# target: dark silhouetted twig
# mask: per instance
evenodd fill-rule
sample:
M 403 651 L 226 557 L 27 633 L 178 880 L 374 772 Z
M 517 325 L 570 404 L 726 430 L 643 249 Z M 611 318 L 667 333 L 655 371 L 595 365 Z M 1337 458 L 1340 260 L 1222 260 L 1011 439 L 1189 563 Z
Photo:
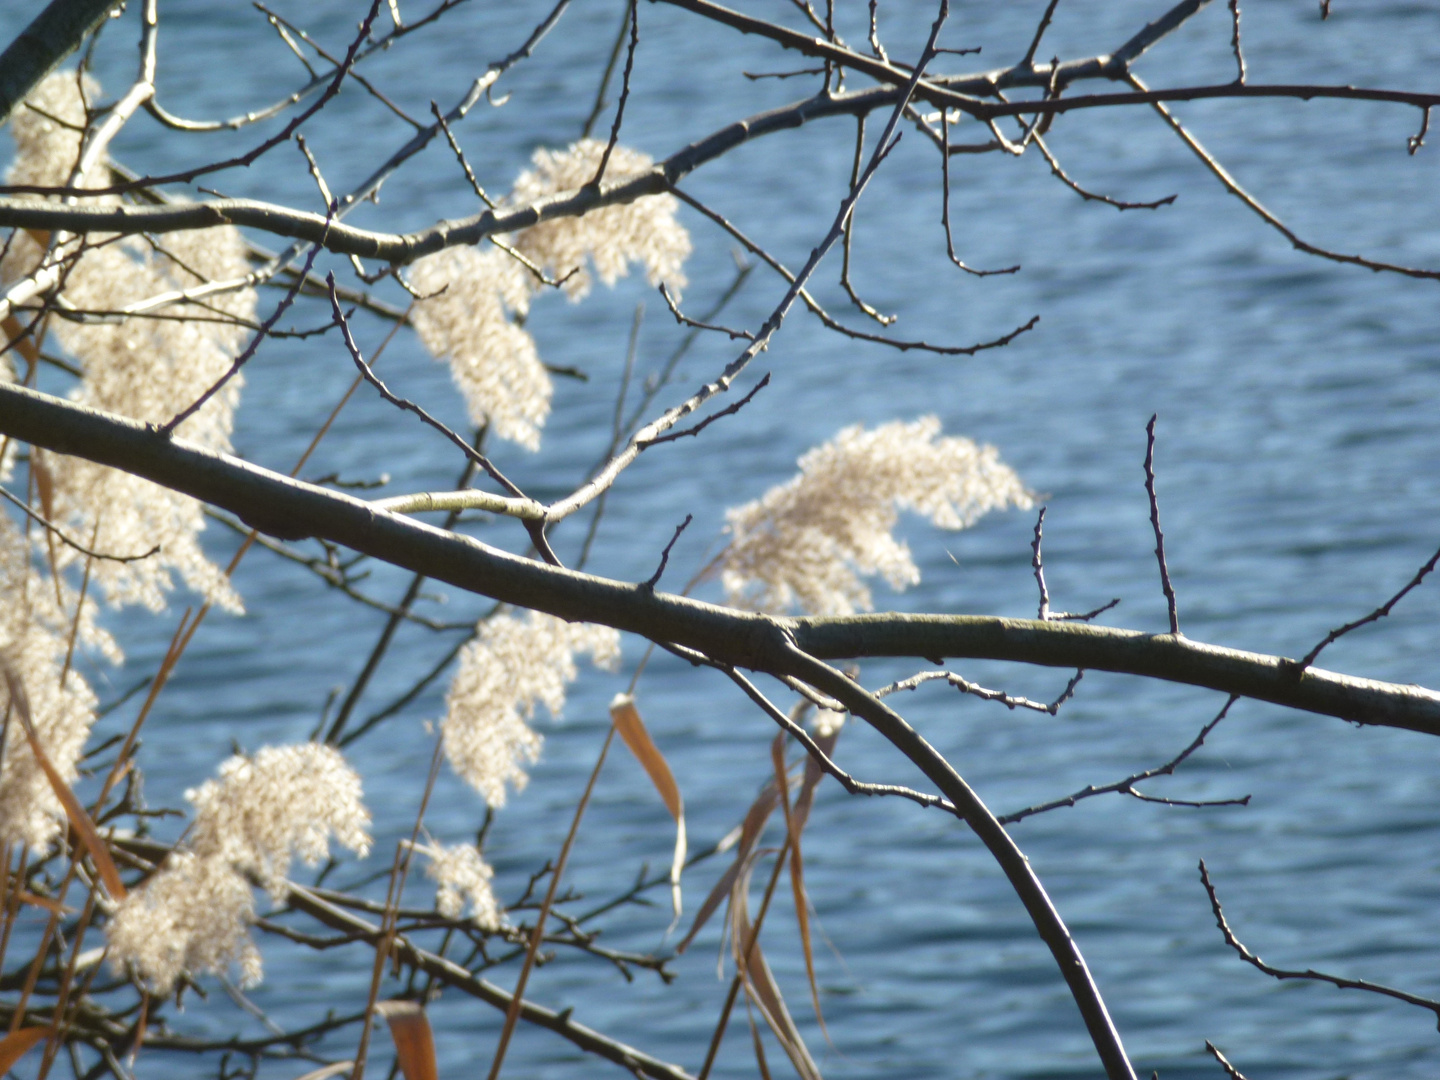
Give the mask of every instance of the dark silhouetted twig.
M 1149 501 L 1150 518 L 1156 542 L 1155 552 L 1159 567 L 1163 592 L 1167 602 L 1171 634 L 1180 634 L 1176 598 L 1169 574 L 1164 547 L 1164 536 L 1160 524 L 1153 461 L 1157 415 L 1153 415 L 1147 425 L 1147 447 L 1144 465 L 1146 479 L 1145 485 Z

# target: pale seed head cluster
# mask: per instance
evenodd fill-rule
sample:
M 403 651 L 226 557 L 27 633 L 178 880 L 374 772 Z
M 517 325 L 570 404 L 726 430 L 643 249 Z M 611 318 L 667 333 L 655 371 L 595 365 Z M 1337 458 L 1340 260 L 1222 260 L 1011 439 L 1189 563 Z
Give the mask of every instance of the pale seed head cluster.
M 83 375 L 70 397 L 83 404 L 143 421 L 164 423 L 190 404 L 226 372 L 255 314 L 256 294 L 247 281 L 249 265 L 239 231 L 229 228 L 171 234 L 160 244 L 133 237 L 44 238 L 20 233 L 0 266 L 0 281 L 10 284 L 33 273 L 46 258 L 64 261 L 60 297 L 65 308 L 49 316 L 49 335 L 79 362 Z M 209 600 L 238 611 L 241 602 L 223 575 L 204 555 L 197 540 L 204 523 L 200 506 L 187 497 L 129 475 L 74 458 L 38 454 L 48 480 L 50 514 L 97 550 L 126 556 L 160 547 L 153 557 L 133 562 L 98 562 L 91 575 L 110 602 L 162 608 L 177 576 Z M 43 112 L 22 108 L 15 115 L 16 158 L 7 178 L 12 182 L 64 184 L 77 161 L 85 112 L 74 73 L 58 73 L 42 81 L 30 98 Z M 183 437 L 214 450 L 227 451 L 240 382 L 237 378 L 178 430 Z M 217 281 L 229 287 L 207 293 L 202 303 L 185 303 L 180 293 Z M 56 245 L 47 255 L 41 240 Z M 77 556 L 66 552 L 61 565 Z
M 608 627 L 572 623 L 534 611 L 523 617 L 502 614 L 485 621 L 477 639 L 462 650 L 458 671 L 450 687 L 441 730 L 445 754 L 457 774 L 480 793 L 490 807 L 501 808 L 507 800 L 507 784 L 520 791 L 529 780 L 525 767 L 538 759 L 543 739 L 530 725 L 537 704 L 544 704 L 553 716 L 560 716 L 568 686 L 577 676 L 574 654 L 588 652 L 597 666 L 612 666 L 619 658 L 619 634 Z
M 87 644 L 118 661 L 119 654 L 112 640 L 94 624 L 95 604 L 81 599 L 70 587 L 36 569 L 30 543 L 9 516 L 0 512 L 0 661 L 25 692 L 35 733 L 52 765 L 67 783 L 76 777 L 76 764 L 94 721 L 95 696 L 84 679 L 67 661 L 72 651 L 72 640 Z M 0 717 L 6 717 L 0 748 L 0 844 L 23 843 L 38 851 L 46 849 L 62 829 L 66 817 L 52 787 L 35 758 L 15 709 L 5 680 L 0 680 Z
M 196 812 L 186 849 L 173 852 L 158 871 L 120 903 L 107 927 L 110 961 L 117 971 L 134 971 L 155 993 L 166 994 L 182 973 L 223 973 L 231 963 L 238 964 L 246 984 L 259 982 L 262 961 L 247 931 L 255 916 L 251 879 L 260 883 L 277 903 L 288 893 L 287 874 L 296 855 L 312 866 L 328 857 L 331 837 L 361 857 L 368 853 L 370 817 L 361 800 L 361 781 L 334 748 L 312 743 L 262 749 L 252 757 L 234 756 L 220 767 L 219 776 L 186 793 Z
M 961 437 L 940 437 L 940 421 L 931 415 L 910 423 L 893 422 L 868 431 L 854 425 L 800 458 L 800 474 L 756 500 L 726 512 L 732 539 L 721 560 L 722 581 L 732 605 L 777 612 L 797 607 L 811 614 L 846 614 L 872 608 L 872 595 L 861 578 L 878 575 L 898 590 L 918 582 L 919 573 L 907 545 L 893 535 L 900 509 L 920 513 L 942 528 L 961 530 L 992 509 L 1032 506 L 1032 495 L 995 449 Z
M 479 850 L 472 844 L 449 845 L 416 845 L 415 850 L 428 858 L 426 876 L 437 883 L 436 909 L 446 919 L 459 919 L 468 907 L 471 920 L 483 930 L 498 931 L 506 925 L 505 912 L 494 895 L 491 884 L 494 871 L 484 860 Z
M 413 320 L 422 342 L 433 355 L 448 362 L 474 423 L 487 424 L 495 435 L 536 450 L 549 408 L 553 389 L 532 337 L 521 325 L 541 284 L 535 268 L 558 280 L 572 301 L 587 295 L 595 276 L 609 286 L 628 273 L 631 263 L 640 262 L 653 285 L 663 280 L 676 292 L 685 284 L 683 264 L 691 249 L 689 235 L 677 219 L 678 201 L 664 194 L 537 224 L 505 239 L 531 266 L 500 248 L 447 250 L 417 261 L 411 272 L 412 287 L 429 298 L 418 304 Z M 505 206 L 531 206 L 559 193 L 577 190 L 594 178 L 605 144 L 588 138 L 563 151 L 536 151 L 532 169 L 521 174 Z M 619 181 L 650 169 L 652 161 L 643 154 L 616 146 L 607 166 L 606 181 Z

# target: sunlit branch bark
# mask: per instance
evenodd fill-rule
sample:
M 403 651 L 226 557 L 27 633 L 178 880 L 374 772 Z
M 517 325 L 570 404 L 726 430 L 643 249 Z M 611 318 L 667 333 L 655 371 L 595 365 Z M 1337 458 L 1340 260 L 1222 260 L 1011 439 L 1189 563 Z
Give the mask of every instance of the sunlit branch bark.
M 315 536 L 476 593 L 571 620 L 602 623 L 658 641 L 673 642 L 740 667 L 795 675 L 785 659 L 793 645 L 821 660 L 875 656 L 992 659 L 1047 666 L 1110 671 L 1193 685 L 1353 721 L 1440 735 L 1440 693 L 1414 685 L 1398 685 L 1300 666 L 1295 660 L 1205 644 L 1177 636 L 1081 624 L 984 616 L 880 614 L 825 618 L 775 618 L 731 609 L 524 559 L 468 538 L 389 512 L 347 494 L 305 484 L 241 460 L 158 435 L 153 428 L 12 384 L 0 384 L 0 433 L 49 449 L 120 468 L 234 513 L 251 526 L 286 540 Z
M 85 36 L 95 29 L 120 0 L 52 0 L 0 55 L 0 123 L 4 122 L 15 108 L 35 86 L 84 40 Z

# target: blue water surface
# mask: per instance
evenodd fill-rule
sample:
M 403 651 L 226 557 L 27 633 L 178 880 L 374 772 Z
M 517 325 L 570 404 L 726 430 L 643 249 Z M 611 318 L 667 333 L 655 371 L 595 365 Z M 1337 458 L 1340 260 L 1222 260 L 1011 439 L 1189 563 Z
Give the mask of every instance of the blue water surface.
M 706 561 L 732 507 L 791 476 L 797 456 L 846 425 L 937 414 L 947 430 L 994 444 L 1047 504 L 1046 569 L 1055 607 L 1082 611 L 1121 597 L 1105 621 L 1150 632 L 1167 630 L 1141 473 L 1147 419 L 1158 413 L 1157 485 L 1183 630 L 1193 639 L 1294 656 L 1398 590 L 1440 542 L 1440 377 L 1435 284 L 1303 255 L 1232 196 L 1148 108 L 1066 114 L 1046 138 L 1068 172 L 1089 189 L 1136 201 L 1176 195 L 1173 206 L 1119 213 L 1064 188 L 1036 152 L 955 156 L 949 206 L 957 251 L 970 266 L 1023 270 L 981 280 L 954 269 L 945 255 L 937 154 L 910 129 L 857 208 L 853 281 L 904 338 L 967 345 L 1042 320 L 1008 347 L 964 359 L 870 345 L 830 333 L 799 308 L 736 387 L 773 380 L 737 417 L 645 455 L 616 485 L 588 568 L 624 580 L 648 578 L 676 524 L 693 513 L 664 581 L 675 587 Z M 1203 1047 L 1210 1038 L 1251 1078 L 1418 1080 L 1440 1074 L 1434 1014 L 1380 997 L 1265 978 L 1225 948 L 1195 869 L 1205 858 L 1237 933 L 1264 958 L 1440 995 L 1440 808 L 1434 739 L 1241 702 L 1179 774 L 1143 788 L 1171 800 L 1251 799 L 1247 807 L 1185 809 L 1107 795 L 1012 827 L 1077 939 L 1141 1074 L 1176 1080 L 1222 1075 Z M 763 945 L 811 1048 L 827 1077 L 1098 1077 L 1101 1069 L 1054 964 L 989 856 L 957 821 L 905 802 L 853 798 L 825 783 L 804 842 L 828 1045 L 812 1016 L 787 893 L 779 895 Z M 248 613 L 210 616 L 148 724 L 143 758 L 151 804 L 175 804 L 232 750 L 306 738 L 333 688 L 349 687 L 384 623 L 288 562 L 254 552 L 236 577 Z M 1266 207 L 1311 243 L 1407 265 L 1440 267 L 1436 149 L 1405 152 L 1418 110 L 1354 102 L 1245 100 L 1178 104 L 1176 114 Z M 898 703 L 998 813 L 1116 779 L 1171 758 L 1224 703 L 1216 693 L 1090 673 L 1058 717 L 1010 710 L 929 685 Z M 681 336 L 657 294 L 630 279 L 577 305 L 544 296 L 528 323 L 547 362 L 583 369 L 589 381 L 561 379 L 539 454 L 499 444 L 495 460 L 539 499 L 565 494 L 606 446 L 635 306 L 644 304 L 636 370 L 655 372 Z M 815 78 L 745 80 L 810 62 L 663 4 L 645 4 L 623 141 L 658 158 L 742 117 L 813 93 Z M 713 844 L 738 822 L 768 770 L 773 726 L 724 679 L 660 654 L 640 680 L 639 704 L 684 791 L 693 849 Z M 1440 53 L 1430 5 L 1337 0 L 1325 23 L 1313 1 L 1243 8 L 1249 80 L 1433 89 Z M 615 0 L 575 0 L 551 35 L 456 129 L 483 185 L 503 193 L 536 148 L 577 138 L 624 10 Z M 794 268 L 825 234 L 849 182 L 854 123 L 835 119 L 749 142 L 682 184 Z M 528 996 L 690 1070 L 698 1069 L 729 980 L 716 980 L 719 919 L 673 964 L 674 984 L 565 952 L 536 972 Z M 305 76 L 259 13 L 240 4 L 162 3 L 161 99 L 172 111 L 204 119 L 262 107 Z M 630 638 L 619 674 L 585 672 L 547 738 L 530 786 L 497 816 L 486 843 L 500 896 L 513 899 L 559 846 L 608 724 L 605 706 L 646 652 Z M 1030 512 L 1007 511 L 955 536 L 905 524 L 924 583 L 903 595 L 877 588 L 881 608 L 1034 616 Z M 545 14 L 548 4 L 474 2 L 364 65 L 373 84 L 414 116 L 452 103 Z M 250 366 L 234 444 L 249 459 L 286 472 L 354 371 L 336 340 L 269 342 Z M 599 902 L 670 858 L 670 820 L 634 760 L 617 750 L 601 776 L 566 881 Z M 352 750 L 376 819 L 376 854 L 335 872 L 341 884 L 381 871 L 413 817 L 443 704 L 444 678 Z M 306 474 L 391 479 L 385 493 L 450 487 L 462 464 L 441 440 L 364 394 L 343 415 Z M 311 953 L 268 939 L 258 1004 L 290 1027 L 363 1004 L 371 964 L 360 952 Z M 1379 679 L 1437 685 L 1437 593 L 1428 587 L 1325 653 L 1326 667 Z M 308 140 L 334 190 L 348 190 L 409 137 L 404 123 L 352 85 L 317 120 Z M 350 220 L 392 232 L 474 212 L 476 201 L 444 142 L 436 142 Z M 1214 2 L 1136 65 L 1151 86 L 1233 79 L 1230 10 Z M 954 3 L 943 43 L 984 52 L 936 61 L 945 71 L 1004 66 L 1023 53 L 1044 4 Z M 1164 11 L 1164 3 L 1062 3 L 1040 55 L 1104 55 Z M 277 127 L 182 139 L 140 115 L 114 144 L 116 158 L 153 173 L 240 151 Z M 432 1006 L 443 1077 L 487 1068 L 501 1015 L 452 991 Z M 301 155 L 284 145 L 253 167 L 208 178 L 223 193 L 320 208 Z M 447 373 L 404 333 L 384 356 L 385 378 L 450 422 L 465 422 Z M 361 716 L 404 692 L 455 638 L 404 627 L 361 704 Z M 546 1032 L 520 1028 L 507 1075 L 555 1078 L 619 1074 Z M 707 308 L 735 275 L 731 238 L 685 209 L 694 243 L 686 310 Z M 111 697 L 157 665 L 176 615 L 115 617 L 130 661 L 99 676 Z M 610 948 L 663 951 L 670 912 L 662 890 L 601 920 Z M 861 779 L 923 782 L 877 735 L 851 724 L 838 755 Z M 484 805 L 446 772 L 426 821 L 448 843 L 474 836 Z M 278 5 L 330 49 L 343 49 L 364 4 L 316 0 Z M 889 0 L 879 26 L 894 59 L 914 59 L 935 12 L 922 0 Z M 958 662 L 967 679 L 1048 701 L 1069 672 Z M 655 408 L 677 401 L 733 358 L 738 346 L 715 334 L 697 342 Z M 107 92 L 120 93 L 133 69 L 134 14 L 108 28 L 95 62 Z M 755 328 L 782 296 L 785 282 L 759 266 L 721 321 Z M 175 1023 L 215 1035 L 250 1023 L 216 991 Z M 838 250 L 814 279 L 815 297 L 851 325 L 873 331 L 840 290 Z M 417 611 L 460 623 L 489 609 L 485 600 L 433 588 Z M 714 1075 L 755 1074 L 745 1019 L 737 1014 Z M 782 2 L 744 0 L 745 11 L 805 30 L 804 15 Z M 846 41 L 865 41 L 866 6 L 852 0 L 836 13 Z M 364 589 L 393 602 L 408 576 L 376 565 Z M 723 857 L 686 874 L 691 911 L 721 872 Z M 524 551 L 521 530 L 491 521 L 473 529 L 485 541 Z M 147 1076 L 191 1076 L 194 1061 L 142 1056 Z M 871 663 L 862 677 L 875 686 L 924 665 Z M 577 556 L 584 518 L 556 531 L 561 558 Z M 388 327 L 361 314 L 356 334 L 373 351 Z M 6 36 L 39 4 L 0 9 Z M 293 323 L 323 323 L 324 306 L 302 302 Z M 107 736 L 133 720 L 133 702 L 103 722 Z M 955 141 L 987 141 L 983 126 L 962 122 Z M 211 527 L 216 558 L 233 551 L 234 537 Z M 266 1078 L 303 1073 L 293 1062 L 264 1065 Z

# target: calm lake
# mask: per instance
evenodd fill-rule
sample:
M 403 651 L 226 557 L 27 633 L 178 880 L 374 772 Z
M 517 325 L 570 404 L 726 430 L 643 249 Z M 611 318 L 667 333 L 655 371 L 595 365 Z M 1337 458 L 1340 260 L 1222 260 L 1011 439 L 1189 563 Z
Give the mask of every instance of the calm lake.
M 957 253 L 971 266 L 1022 271 L 979 280 L 946 259 L 935 149 L 909 130 L 858 205 L 854 284 L 909 339 L 969 345 L 1042 317 L 1010 346 L 969 358 L 892 350 L 836 336 L 798 308 L 738 389 L 773 380 L 740 414 L 643 457 L 614 490 L 587 568 L 618 579 L 646 579 L 678 522 L 693 513 L 664 580 L 675 589 L 714 552 L 725 512 L 793 475 L 797 456 L 847 425 L 938 414 L 946 431 L 994 444 L 1046 504 L 1046 571 L 1054 606 L 1082 612 L 1121 597 L 1106 623 L 1158 633 L 1167 628 L 1143 483 L 1146 420 L 1158 413 L 1157 486 L 1183 631 L 1196 640 L 1294 656 L 1395 593 L 1440 544 L 1440 347 L 1436 284 L 1304 256 L 1230 195 L 1148 108 L 1068 114 L 1047 138 L 1068 173 L 1089 189 L 1132 201 L 1177 195 L 1173 206 L 1120 213 L 1063 187 L 1037 152 L 956 156 L 949 200 Z M 1435 1015 L 1379 996 L 1266 979 L 1225 947 L 1195 868 L 1204 857 L 1238 935 L 1264 958 L 1440 996 L 1440 742 L 1241 701 L 1179 773 L 1143 786 L 1157 798 L 1250 802 L 1196 810 L 1107 795 L 1012 826 L 1090 963 L 1139 1073 L 1174 1080 L 1222 1076 L 1203 1046 L 1209 1038 L 1252 1080 L 1428 1080 L 1440 1073 Z M 816 912 L 818 980 L 832 1047 L 815 1024 L 787 895 L 767 923 L 767 955 L 825 1076 L 965 1079 L 1099 1077 L 1101 1068 L 1056 968 L 992 860 L 957 821 L 902 801 L 852 799 L 827 780 L 805 837 L 806 881 Z M 232 750 L 307 738 L 333 690 L 349 688 L 386 617 L 345 600 L 295 564 L 254 551 L 236 577 L 249 613 L 208 620 L 146 729 L 147 798 L 174 806 Z M 1405 152 L 1420 113 L 1385 104 L 1253 100 L 1177 105 L 1178 115 L 1253 194 L 1307 241 L 1410 266 L 1440 267 L 1440 146 Z M 1089 673 L 1058 716 L 1014 711 L 930 685 L 896 702 L 999 814 L 1121 778 L 1176 755 L 1224 702 L 1216 693 Z M 588 375 L 560 381 L 540 453 L 498 443 L 496 461 L 536 498 L 564 495 L 604 450 L 638 303 L 637 373 L 657 372 L 681 337 L 660 296 L 634 277 L 576 304 L 542 297 L 529 320 L 544 360 Z M 659 159 L 737 119 L 813 93 L 816 78 L 745 80 L 809 63 L 663 4 L 645 4 L 623 141 Z M 768 772 L 773 726 L 724 679 L 661 654 L 648 663 L 636 696 L 684 792 L 693 851 L 713 845 L 738 822 Z M 1336 0 L 1328 21 L 1310 1 L 1247 5 L 1242 20 L 1250 80 L 1433 89 L 1440 51 L 1433 5 Z M 576 0 L 534 54 L 456 129 L 483 185 L 503 194 L 536 148 L 578 138 L 624 10 L 618 0 Z M 824 235 L 849 182 L 854 125 L 835 119 L 753 141 L 683 183 L 794 268 Z M 698 1069 L 730 976 L 717 980 L 718 918 L 673 966 L 674 984 L 567 953 L 536 972 L 526 995 L 687 1069 Z M 301 66 L 248 5 L 180 0 L 162 5 L 160 101 L 189 118 L 229 116 L 268 104 L 305 81 Z M 486 842 L 500 897 L 512 900 L 559 846 L 608 724 L 605 707 L 646 651 L 628 638 L 618 674 L 584 671 L 559 722 L 540 718 L 546 746 L 528 789 L 497 815 Z M 1006 511 L 956 535 L 905 523 L 924 582 L 902 595 L 877 585 L 877 607 L 1033 617 L 1032 512 Z M 473 1 L 364 66 L 374 84 L 416 117 L 457 102 L 486 65 L 518 46 L 549 4 Z M 242 455 L 286 472 L 354 371 L 335 339 L 271 341 L 251 364 L 234 442 Z M 585 911 L 670 860 L 672 824 L 636 762 L 617 748 L 602 775 L 567 877 Z M 376 854 L 330 879 L 343 885 L 381 871 L 412 821 L 444 698 L 444 677 L 352 750 L 377 822 Z M 382 494 L 449 488 L 461 464 L 441 441 L 362 394 L 344 414 L 306 475 L 390 480 Z M 1440 582 L 1326 651 L 1322 666 L 1372 678 L 1440 687 Z M 362 1005 L 371 969 L 360 953 L 304 953 L 266 940 L 266 980 L 252 999 L 289 1028 Z M 408 138 L 408 126 L 351 86 L 306 136 L 334 190 L 349 190 Z M 351 222 L 393 232 L 474 212 L 475 198 L 442 140 L 406 167 Z M 1022 56 L 1044 4 L 955 2 L 943 43 L 984 52 L 936 61 L 946 71 L 994 69 Z M 1214 2 L 1136 66 L 1152 87 L 1233 79 L 1230 10 Z M 1160 2 L 1062 3 L 1041 52 L 1066 59 L 1107 53 L 1166 9 Z M 117 160 L 151 173 L 253 146 L 258 132 L 179 139 L 140 114 L 113 145 Z M 502 1016 L 455 993 L 432 1006 L 444 1078 L 487 1067 Z M 255 166 L 208 178 L 222 193 L 320 207 L 302 157 L 287 145 Z M 108 700 L 154 669 L 184 602 L 165 616 L 126 612 L 112 619 L 129 662 L 95 674 Z M 404 627 L 356 713 L 362 718 L 406 691 L 457 638 Z M 731 239 L 689 209 L 688 313 L 707 311 L 736 276 Z M 384 356 L 385 378 L 456 425 L 465 418 L 446 371 L 402 333 Z M 505 1068 L 513 1078 L 621 1075 L 547 1032 L 521 1027 Z M 601 920 L 609 948 L 670 949 L 666 895 Z M 882 739 L 852 723 L 838 757 L 864 780 L 922 783 Z M 451 844 L 475 836 L 484 805 L 447 770 L 426 824 Z M 352 0 L 278 4 L 330 49 L 342 50 L 365 6 Z M 964 677 L 1043 701 L 1058 695 L 1070 672 L 955 662 Z M 886 0 L 879 24 L 893 58 L 914 59 L 935 12 L 919 0 Z M 739 351 L 718 334 L 690 350 L 654 409 L 681 399 Z M 754 329 L 782 296 L 785 282 L 758 266 L 718 321 Z M 105 31 L 96 71 L 111 96 L 134 77 L 134 13 Z M 176 1023 L 209 1034 L 256 1028 L 215 989 Z M 840 289 L 837 250 L 815 278 L 816 298 L 851 325 L 871 330 Z M 446 623 L 474 620 L 490 603 L 437 590 L 416 611 Z M 755 1075 L 746 1022 L 736 1015 L 715 1075 Z M 692 913 L 729 859 L 723 855 L 687 871 L 684 897 Z M 805 29 L 804 15 L 778 0 L 736 0 L 747 12 Z M 394 603 L 409 577 L 377 565 L 363 589 Z M 866 5 L 848 0 L 837 14 L 846 41 L 865 41 Z M 194 1061 L 142 1055 L 145 1076 L 193 1076 Z M 585 534 L 583 514 L 556 532 L 557 551 L 573 561 Z M 478 523 L 486 542 L 524 551 L 520 529 Z M 874 687 L 919 668 L 873 662 L 861 674 Z M 6 41 L 40 4 L 0 7 Z M 217 560 L 234 551 L 234 534 L 214 524 L 207 539 Z M 356 333 L 374 351 L 388 325 L 361 315 Z M 133 720 L 133 701 L 96 728 L 103 738 Z M 305 301 L 290 322 L 315 327 L 329 312 Z M 282 1061 L 260 1075 L 289 1080 L 307 1066 Z M 984 142 L 989 132 L 967 121 L 955 141 Z

